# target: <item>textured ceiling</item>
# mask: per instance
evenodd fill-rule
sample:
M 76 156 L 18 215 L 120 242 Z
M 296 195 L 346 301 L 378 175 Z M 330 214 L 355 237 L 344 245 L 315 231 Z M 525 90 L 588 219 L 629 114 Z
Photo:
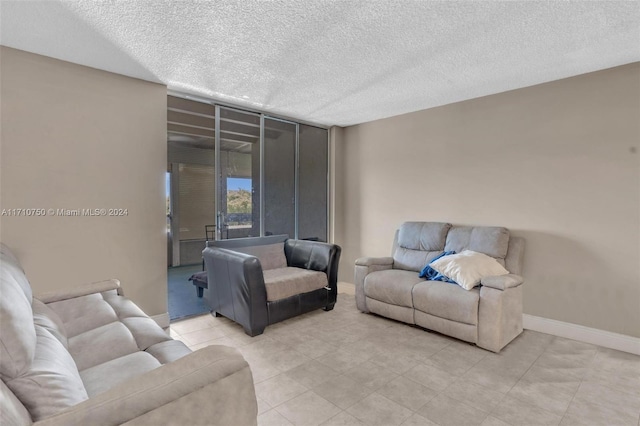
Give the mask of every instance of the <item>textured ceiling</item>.
M 298 0 L 262 1 L 17 1 L 0 2 L 0 44 L 142 79 L 168 84 L 169 89 L 213 98 L 219 101 L 325 125 L 349 125 L 541 83 L 640 60 L 640 3 L 636 1 L 554 1 L 546 2 L 350 0 L 338 1 Z

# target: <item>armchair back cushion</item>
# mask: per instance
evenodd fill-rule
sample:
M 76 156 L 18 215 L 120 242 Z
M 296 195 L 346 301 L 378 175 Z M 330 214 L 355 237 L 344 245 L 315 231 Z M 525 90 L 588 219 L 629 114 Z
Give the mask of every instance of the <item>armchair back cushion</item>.
M 287 267 L 287 262 L 284 253 L 284 243 L 277 243 L 266 245 L 249 247 L 236 249 L 236 251 L 257 257 L 261 264 L 263 271 L 283 268 Z
M 207 242 L 207 247 L 215 247 L 229 249 L 238 252 L 254 256 L 259 260 L 263 271 L 287 267 L 287 261 L 284 250 L 284 241 L 289 237 L 286 235 L 276 235 L 274 236 L 247 238 L 228 240 L 211 241 Z

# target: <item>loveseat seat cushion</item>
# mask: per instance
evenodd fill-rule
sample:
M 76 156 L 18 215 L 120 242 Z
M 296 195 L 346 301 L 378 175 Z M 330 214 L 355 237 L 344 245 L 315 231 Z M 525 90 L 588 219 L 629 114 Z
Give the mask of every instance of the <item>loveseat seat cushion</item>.
M 458 254 L 464 250 L 469 250 L 482 253 L 492 257 L 498 259 L 502 266 L 505 265 L 504 260 L 507 254 L 510 234 L 508 229 L 501 227 L 477 227 L 457 226 L 450 229 L 447 235 L 446 240 L 445 251 L 454 251 Z
M 364 282 L 364 292 L 367 297 L 386 303 L 411 308 L 413 307 L 413 299 L 412 292 L 415 285 L 425 281 L 414 272 L 410 271 L 395 269 L 378 271 L 366 275 Z
M 91 397 L 103 392 L 132 377 L 138 376 L 161 366 L 161 363 L 153 356 L 146 352 L 140 351 L 117 358 L 113 359 L 106 362 L 81 371 L 80 374 L 88 395 Z
M 445 245 L 447 234 L 452 225 L 448 223 L 426 222 L 406 222 L 400 226 L 398 233 L 393 255 L 394 263 L 394 269 L 401 269 L 413 271 L 419 271 L 434 258 L 443 252 Z
M 441 318 L 471 325 L 478 325 L 479 288 L 475 288 L 468 291 L 455 284 L 438 281 L 426 281 L 416 285 L 413 289 L 413 301 L 415 309 Z
M 27 370 L 18 377 L 8 381 L 7 385 L 26 407 L 34 421 L 53 415 L 65 409 L 86 400 L 88 396 L 73 359 L 62 343 L 43 327 L 35 326 L 37 341 L 34 359 Z
M 295 267 L 286 267 L 284 268 L 273 269 L 263 271 L 264 280 L 266 289 L 267 301 L 273 301 L 323 288 L 328 285 L 327 275 L 322 272 L 303 269 Z

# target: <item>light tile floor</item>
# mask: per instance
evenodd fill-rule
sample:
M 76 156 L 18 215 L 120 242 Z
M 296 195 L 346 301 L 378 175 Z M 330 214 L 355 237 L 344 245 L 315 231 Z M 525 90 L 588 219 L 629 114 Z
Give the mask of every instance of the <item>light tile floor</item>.
M 208 345 L 220 344 L 236 347 L 250 364 L 254 376 L 259 412 L 258 425 L 493 425 L 621 425 L 640 426 L 640 357 L 592 345 L 527 330 L 497 355 L 460 341 L 390 320 L 357 311 L 353 294 L 340 293 L 334 310 L 330 312 L 318 310 L 268 327 L 263 335 L 252 338 L 245 335 L 242 327 L 225 318 L 206 315 L 173 323 L 170 328 L 171 335 L 195 350 Z

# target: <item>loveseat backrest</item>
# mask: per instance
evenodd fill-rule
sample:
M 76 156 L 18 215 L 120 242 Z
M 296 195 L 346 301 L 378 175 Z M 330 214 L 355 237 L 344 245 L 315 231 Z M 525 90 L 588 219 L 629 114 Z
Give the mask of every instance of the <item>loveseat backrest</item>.
M 448 223 L 428 222 L 405 222 L 400 227 L 396 233 L 393 250 L 394 268 L 415 271 L 420 271 L 423 267 L 444 250 L 447 235 L 452 225 Z
M 509 245 L 507 254 L 505 260 L 505 267 L 510 273 L 518 275 L 522 275 L 522 271 L 524 258 L 524 254 L 525 242 L 524 238 L 511 235 L 509 241 Z
M 500 227 L 476 226 L 477 227 L 465 226 L 453 226 L 447 235 L 447 240 L 445 246 L 445 251 L 454 251 L 457 253 L 467 250 L 483 253 L 496 259 L 504 266 L 507 253 L 510 234 L 506 228 Z
M 470 250 L 483 253 L 494 258 L 508 270 L 512 273 L 521 274 L 524 245 L 524 239 L 516 237 L 511 237 L 508 229 L 503 227 L 467 226 L 455 226 L 448 223 L 432 222 L 404 222 L 396 232 L 393 245 L 392 255 L 395 269 L 404 269 L 418 272 L 435 257 L 445 251 L 454 251 L 458 253 L 464 250 Z

